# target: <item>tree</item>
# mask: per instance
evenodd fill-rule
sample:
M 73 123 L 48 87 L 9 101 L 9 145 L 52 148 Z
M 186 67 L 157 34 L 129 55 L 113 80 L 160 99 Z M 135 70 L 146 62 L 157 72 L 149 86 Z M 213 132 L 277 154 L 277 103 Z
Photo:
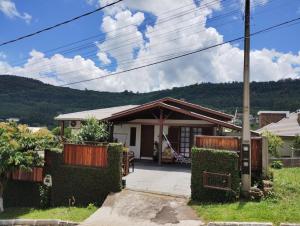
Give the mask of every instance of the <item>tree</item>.
M 278 149 L 283 146 L 283 142 L 282 138 L 268 131 L 264 131 L 263 134 L 263 135 L 267 137 L 268 141 L 268 150 L 271 155 L 275 157 L 277 157 L 279 156 Z
M 19 126 L 15 123 L 0 123 L 0 212 L 4 211 L 3 204 L 3 194 L 9 175 L 17 169 L 30 171 L 32 167 L 39 166 L 43 164 L 43 160 L 39 154 L 39 152 L 51 147 L 56 144 L 54 137 L 50 132 L 46 130 L 40 131 L 36 133 L 32 133 L 25 125 L 19 125 Z

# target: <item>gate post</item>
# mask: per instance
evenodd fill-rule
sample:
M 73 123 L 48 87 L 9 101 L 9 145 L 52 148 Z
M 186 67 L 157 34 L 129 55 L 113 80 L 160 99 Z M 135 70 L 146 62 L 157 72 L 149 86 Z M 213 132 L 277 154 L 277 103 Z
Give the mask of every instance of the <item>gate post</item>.
M 262 174 L 264 177 L 268 175 L 269 162 L 268 145 L 268 140 L 266 136 L 262 136 Z

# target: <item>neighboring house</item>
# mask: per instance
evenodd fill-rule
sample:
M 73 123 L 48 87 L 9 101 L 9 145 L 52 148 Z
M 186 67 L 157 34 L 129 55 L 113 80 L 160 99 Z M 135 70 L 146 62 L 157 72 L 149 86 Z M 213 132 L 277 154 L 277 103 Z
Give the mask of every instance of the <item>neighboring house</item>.
M 45 127 L 28 127 L 29 130 L 34 133 L 37 132 L 42 129 L 48 129 Z
M 174 150 L 189 158 L 191 155 L 191 148 L 194 142 L 194 135 L 202 134 L 205 135 L 223 135 L 225 128 L 236 131 L 241 131 L 241 127 L 235 125 L 230 122 L 234 116 L 225 113 L 194 104 L 185 101 L 172 98 L 165 98 L 141 105 L 131 105 L 86 111 L 60 115 L 54 118 L 61 122 L 62 129 L 65 126 L 70 127 L 75 131 L 80 129 L 81 123 L 90 117 L 94 117 L 100 121 L 107 121 L 113 124 L 113 138 L 123 143 L 131 149 L 135 154 L 136 158 L 150 159 L 153 155 L 154 142 L 158 142 L 159 150 L 163 151 L 167 145 L 163 140 L 163 133 L 167 136 Z
M 288 116 L 275 123 L 272 123 L 265 126 L 264 127 L 257 130 L 258 133 L 263 133 L 264 131 L 268 131 L 276 135 L 281 137 L 283 139 L 284 143 L 283 147 L 280 148 L 279 153 L 281 157 L 292 157 L 292 146 L 294 139 L 296 135 L 300 135 L 300 112 L 299 110 L 296 112 L 288 114 Z
M 260 111 L 258 112 L 259 124 L 259 128 L 261 128 L 271 123 L 275 123 L 279 121 L 284 118 L 288 117 L 290 112 L 288 111 Z
M 19 118 L 7 118 L 6 121 L 9 122 L 15 122 L 17 123 L 21 120 Z

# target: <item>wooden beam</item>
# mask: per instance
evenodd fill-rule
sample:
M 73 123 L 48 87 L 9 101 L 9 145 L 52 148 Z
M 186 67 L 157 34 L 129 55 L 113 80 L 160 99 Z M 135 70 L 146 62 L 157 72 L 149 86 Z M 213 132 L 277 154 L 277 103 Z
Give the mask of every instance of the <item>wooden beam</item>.
M 160 109 L 159 127 L 159 154 L 158 152 L 159 156 L 158 154 L 159 160 L 158 158 L 159 165 L 161 165 L 162 151 L 163 134 L 163 109 Z

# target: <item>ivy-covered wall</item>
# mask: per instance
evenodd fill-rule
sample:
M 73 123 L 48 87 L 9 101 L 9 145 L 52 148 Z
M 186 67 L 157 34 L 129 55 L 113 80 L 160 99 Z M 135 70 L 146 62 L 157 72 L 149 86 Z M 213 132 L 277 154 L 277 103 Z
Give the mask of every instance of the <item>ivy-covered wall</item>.
M 192 163 L 191 170 L 192 168 L 191 183 L 191 199 L 199 201 L 229 201 L 234 199 L 239 193 L 240 181 L 240 177 L 238 167 L 238 154 L 232 151 L 220 150 L 201 148 L 192 148 Z M 222 173 L 231 174 L 232 186 L 232 191 L 226 191 L 208 188 L 203 188 L 203 171 L 211 172 L 216 173 Z
M 63 164 L 63 154 L 55 152 L 46 152 L 47 159 L 44 170 L 45 170 L 45 174 L 50 174 L 52 178 L 52 186 L 49 193 L 51 206 L 68 206 L 69 204 L 79 206 L 85 206 L 91 203 L 101 205 L 107 195 L 111 192 L 117 192 L 121 190 L 122 186 L 122 144 L 110 144 L 108 148 L 108 167 L 104 168 L 66 165 Z M 32 182 L 13 181 L 9 181 L 4 194 L 4 202 L 6 207 L 15 206 L 39 206 L 42 198 L 39 190 L 40 184 Z
M 23 181 L 17 181 L 9 180 L 7 183 L 3 196 L 4 202 L 4 206 L 5 208 L 10 207 L 24 207 L 39 206 L 40 202 L 40 195 L 39 191 L 40 183 L 31 182 Z
M 99 205 L 103 202 L 109 192 L 117 192 L 121 190 L 121 179 L 122 181 L 121 162 L 122 146 L 119 144 L 110 144 L 108 148 L 108 168 L 101 168 L 81 166 L 63 165 L 63 154 L 53 152 L 49 153 L 50 164 L 46 166 L 46 174 L 50 174 L 52 177 L 52 184 L 50 201 L 52 206 L 62 206 L 69 205 L 69 203 L 73 203 L 73 205 L 88 205 L 89 203 L 93 203 Z

